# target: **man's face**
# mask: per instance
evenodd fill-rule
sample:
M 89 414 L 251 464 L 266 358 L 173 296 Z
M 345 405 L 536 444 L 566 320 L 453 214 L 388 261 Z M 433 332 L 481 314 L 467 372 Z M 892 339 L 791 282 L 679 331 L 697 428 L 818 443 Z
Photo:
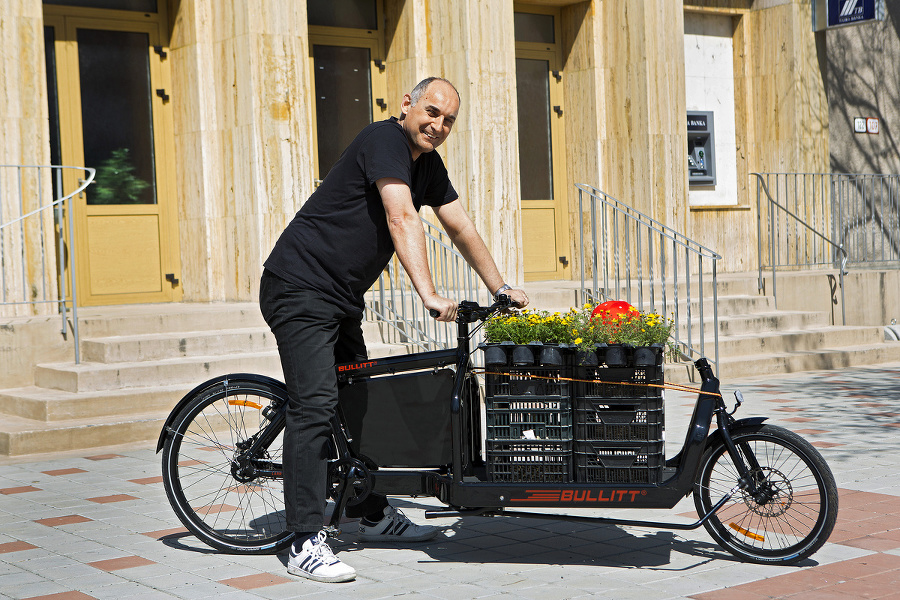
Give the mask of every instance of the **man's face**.
M 430 152 L 442 144 L 449 134 L 457 116 L 460 101 L 454 88 L 445 82 L 437 80 L 431 83 L 414 106 L 411 103 L 410 95 L 406 94 L 401 105 L 401 110 L 405 116 L 400 122 L 408 138 L 414 159 L 423 153 Z

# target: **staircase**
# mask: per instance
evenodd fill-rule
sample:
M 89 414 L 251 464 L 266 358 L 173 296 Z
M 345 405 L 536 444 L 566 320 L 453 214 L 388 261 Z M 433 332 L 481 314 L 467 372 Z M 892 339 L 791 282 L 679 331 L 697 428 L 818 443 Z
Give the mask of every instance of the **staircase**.
M 734 378 L 773 375 L 802 371 L 835 369 L 844 367 L 900 361 L 900 342 L 885 342 L 884 326 L 848 326 L 832 325 L 832 315 L 826 312 L 777 310 L 773 297 L 758 294 L 755 273 L 720 275 L 718 281 L 718 306 L 720 363 L 716 375 L 724 382 Z M 533 306 L 539 309 L 557 311 L 580 305 L 578 282 L 562 282 L 552 288 L 539 284 L 526 285 Z M 690 382 L 694 374 L 690 363 L 676 364 L 667 364 L 666 381 Z M 707 337 L 705 346 L 708 353 L 713 353 L 712 316 L 705 318 Z M 698 290 L 694 289 L 691 311 L 698 316 Z M 695 323 L 691 333 L 696 347 L 700 332 L 699 323 Z M 687 339 L 687 332 L 682 329 L 681 337 Z M 679 310 L 687 310 L 683 302 Z
M 8 389 L 0 380 L 0 456 L 13 456 L 156 440 L 168 412 L 183 395 L 205 380 L 228 372 L 254 372 L 280 378 L 281 370 L 274 340 L 254 303 L 113 306 L 79 310 L 83 362 L 44 362 L 33 366 L 33 384 Z M 717 375 L 725 382 L 738 377 L 776 375 L 788 372 L 900 361 L 900 342 L 885 342 L 883 327 L 832 326 L 830 313 L 775 310 L 773 298 L 757 294 L 756 273 L 719 276 L 718 299 L 720 362 Z M 544 282 L 525 285 L 533 308 L 561 312 L 582 303 L 578 282 Z M 364 332 L 372 358 L 405 352 L 406 346 L 384 343 L 385 335 L 376 323 L 365 323 Z M 666 379 L 673 382 L 688 382 L 693 372 L 686 366 L 667 365 Z M 711 352 L 712 342 L 707 340 L 706 349 Z
M 227 373 L 250 372 L 281 378 L 281 368 L 274 338 L 261 316 L 256 303 L 112 306 L 79 311 L 82 362 L 53 362 L 34 365 L 33 385 L 0 390 L 0 456 L 52 452 L 157 439 L 166 415 L 182 396 L 207 379 Z M 368 323 L 363 326 L 371 357 L 382 356 L 405 351 L 403 346 L 381 343 L 378 326 Z

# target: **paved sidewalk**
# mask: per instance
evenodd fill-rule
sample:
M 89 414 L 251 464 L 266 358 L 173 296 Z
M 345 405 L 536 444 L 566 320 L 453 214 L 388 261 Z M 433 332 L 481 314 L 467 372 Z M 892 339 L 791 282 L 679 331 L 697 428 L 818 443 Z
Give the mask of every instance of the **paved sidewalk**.
M 763 415 L 809 439 L 823 454 L 837 478 L 841 504 L 837 527 L 828 544 L 798 567 L 777 567 L 743 564 L 716 546 L 703 530 L 676 532 L 557 521 L 474 517 L 428 521 L 445 528 L 435 541 L 405 546 L 357 544 L 351 532 L 333 546 L 340 557 L 358 570 L 358 580 L 344 584 L 320 584 L 291 577 L 285 571 L 286 556 L 237 557 L 217 553 L 184 532 L 169 506 L 160 480 L 160 458 L 148 446 L 6 461 L 0 465 L 0 597 L 78 600 L 117 598 L 169 598 L 233 600 L 247 598 L 316 598 L 364 600 L 397 596 L 426 599 L 512 598 L 548 600 L 597 596 L 617 600 L 654 600 L 675 599 L 716 600 L 900 598 L 900 363 L 723 383 L 724 392 L 740 387 L 747 402 L 737 416 Z M 692 400 L 687 394 L 667 392 L 667 453 L 672 456 L 683 440 Z M 672 511 L 620 511 L 615 515 L 670 520 L 696 519 L 690 497 Z M 395 503 L 417 522 L 436 501 L 399 499 Z

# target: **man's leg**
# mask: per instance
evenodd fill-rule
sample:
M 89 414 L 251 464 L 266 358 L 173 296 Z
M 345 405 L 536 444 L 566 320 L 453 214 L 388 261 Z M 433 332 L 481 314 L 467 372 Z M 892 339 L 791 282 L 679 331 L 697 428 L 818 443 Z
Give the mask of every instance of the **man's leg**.
M 287 529 L 303 533 L 317 532 L 323 527 L 326 492 L 328 447 L 331 433 L 330 423 L 337 401 L 334 350 L 338 335 L 339 324 L 338 309 L 309 291 L 300 289 L 266 272 L 261 281 L 261 309 L 276 338 L 290 400 L 284 437 L 284 486 Z
M 349 317 L 342 320 L 340 324 L 338 340 L 335 346 L 335 360 L 337 364 L 366 361 L 368 357 L 362 330 L 360 318 Z M 382 494 L 372 491 L 360 504 L 346 507 L 345 514 L 348 518 L 358 518 L 377 515 L 383 515 L 389 505 L 386 497 Z
M 385 495 L 372 491 L 359 505 L 345 507 L 345 515 L 350 518 L 361 518 L 357 536 L 360 541 L 423 541 L 431 539 L 437 534 L 437 528 L 427 525 L 415 525 L 401 512 L 390 506 Z M 338 339 L 335 349 L 335 357 L 337 364 L 357 361 L 366 361 L 368 357 L 362 331 L 360 318 L 349 317 L 341 321 Z M 392 435 L 393 432 L 386 431 L 383 435 Z

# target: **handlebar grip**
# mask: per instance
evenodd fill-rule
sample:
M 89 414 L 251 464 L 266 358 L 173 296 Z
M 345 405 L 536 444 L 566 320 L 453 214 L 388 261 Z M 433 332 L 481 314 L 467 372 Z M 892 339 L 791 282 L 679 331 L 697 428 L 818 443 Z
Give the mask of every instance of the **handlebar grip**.
M 432 318 L 438 318 L 440 315 L 440 311 L 439 311 L 435 309 L 429 309 L 429 313 Z

